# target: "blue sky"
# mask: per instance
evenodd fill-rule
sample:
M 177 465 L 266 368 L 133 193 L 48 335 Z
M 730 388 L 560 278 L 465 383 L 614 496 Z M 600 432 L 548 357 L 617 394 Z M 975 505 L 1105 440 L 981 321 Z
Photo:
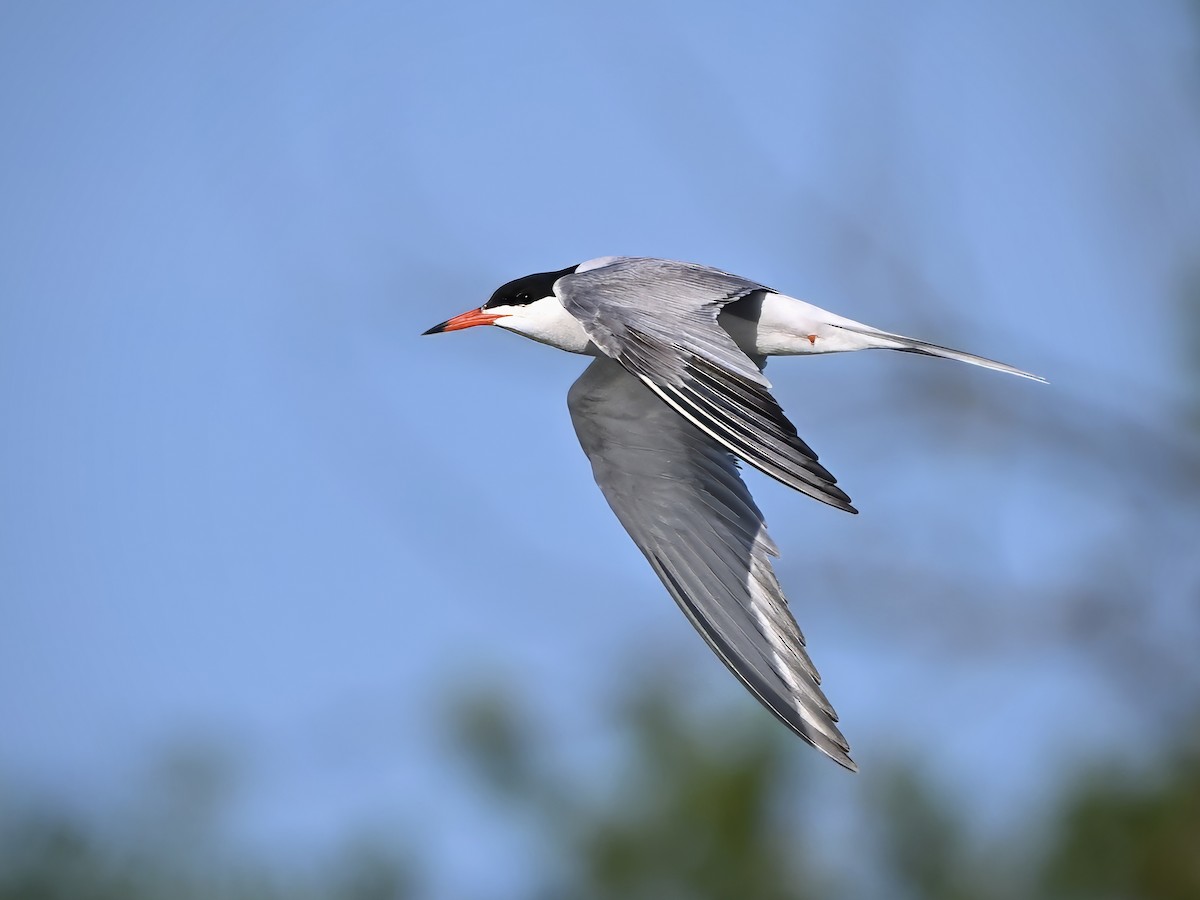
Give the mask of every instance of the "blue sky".
M 6 431 L 0 446 L 0 786 L 119 805 L 144 764 L 173 742 L 212 735 L 244 749 L 253 773 L 235 825 L 247 837 L 293 854 L 437 802 L 433 839 L 450 858 L 474 802 L 437 742 L 447 687 L 500 675 L 533 691 L 573 757 L 604 756 L 595 712 L 632 657 L 674 659 L 694 673 L 697 695 L 735 698 L 740 690 L 692 633 L 603 505 L 565 414 L 565 392 L 584 361 L 488 329 L 422 340 L 422 329 L 481 302 L 504 280 L 610 253 L 667 256 L 718 265 L 876 325 L 993 356 L 1050 377 L 1051 389 L 940 363 L 882 354 L 772 363 L 779 399 L 864 512 L 855 521 L 749 476 L 784 554 L 780 573 L 861 765 L 905 747 L 962 782 L 1004 757 L 997 802 L 1037 793 L 1046 754 L 1121 745 L 1120 708 L 1072 658 L 1041 648 L 1020 661 L 1037 687 L 985 666 L 950 678 L 938 653 L 864 622 L 877 612 L 838 597 L 833 576 L 805 585 L 814 566 L 888 547 L 897 558 L 941 553 L 925 518 L 963 508 L 962 572 L 1031 580 L 1090 542 L 1124 514 L 1100 494 L 1089 501 L 1040 468 L 1027 435 L 1007 434 L 1008 466 L 976 466 L 952 423 L 873 430 L 880 387 L 916 372 L 974 386 L 1045 416 L 1065 397 L 1137 407 L 1176 402 L 1181 350 L 1171 322 L 1200 208 L 1196 24 L 1177 4 L 960 5 L 688 4 L 432 4 L 8 4 L 0 14 L 0 408 Z M 809 753 L 823 791 L 849 791 L 835 767 Z

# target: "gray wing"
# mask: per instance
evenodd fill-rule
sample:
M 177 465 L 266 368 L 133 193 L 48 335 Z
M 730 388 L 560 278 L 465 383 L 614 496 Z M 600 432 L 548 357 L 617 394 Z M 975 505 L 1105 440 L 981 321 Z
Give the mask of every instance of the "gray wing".
M 716 320 L 723 306 L 755 292 L 769 290 L 762 285 L 709 267 L 649 258 L 617 258 L 602 265 L 562 277 L 554 284 L 555 293 L 600 349 L 638 377 L 674 409 L 741 459 L 785 484 L 840 509 L 855 512 L 847 496 L 804 441 L 769 392 L 770 383 Z
M 569 391 L 568 404 L 578 438 L 593 467 L 594 477 L 614 512 L 692 624 L 731 671 L 776 716 L 807 741 L 850 770 L 858 769 L 848 754 L 848 745 L 836 726 L 837 716 L 819 686 L 820 678 L 805 649 L 803 636 L 790 612 L 769 560 L 779 554 L 728 450 L 657 399 L 645 385 L 610 358 L 599 357 L 588 368 Z

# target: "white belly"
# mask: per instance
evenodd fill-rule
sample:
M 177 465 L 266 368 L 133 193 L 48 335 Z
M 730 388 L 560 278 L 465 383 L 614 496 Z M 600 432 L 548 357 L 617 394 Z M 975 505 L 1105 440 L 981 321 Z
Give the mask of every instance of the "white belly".
M 858 350 L 880 345 L 878 341 L 863 334 L 845 330 L 838 326 L 849 325 L 861 330 L 866 326 L 792 297 L 775 293 L 760 293 L 730 305 L 720 317 L 720 323 L 744 352 L 751 356 L 792 355 Z

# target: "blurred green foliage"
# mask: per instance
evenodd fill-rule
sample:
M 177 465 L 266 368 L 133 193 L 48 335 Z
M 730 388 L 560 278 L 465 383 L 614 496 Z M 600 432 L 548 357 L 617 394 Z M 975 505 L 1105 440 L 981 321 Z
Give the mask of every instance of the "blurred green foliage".
M 231 900 L 382 900 L 420 896 L 414 869 L 400 847 L 359 840 L 349 842 L 327 859 L 295 872 L 235 850 L 227 821 L 240 784 L 238 764 L 225 747 L 204 739 L 172 748 L 155 765 L 130 806 L 110 812 L 103 822 L 48 805 L 17 810 L 0 804 L 0 898 L 28 900 L 203 900 L 222 897 Z
M 1194 741 L 1163 768 L 1140 776 L 1117 771 L 1097 772 L 1080 782 L 1060 806 L 1043 875 L 1047 896 L 1074 898 L 1122 898 L 1145 897 L 1193 900 L 1200 897 L 1200 744 Z
M 202 847 L 195 857 L 172 851 L 155 841 L 138 842 L 118 840 L 104 828 L 66 815 L 29 814 L 9 818 L 0 834 L 0 898 L 11 900 L 205 900 L 212 897 L 233 900 L 266 900 L 340 898 L 347 900 L 382 900 L 420 896 L 410 868 L 397 855 L 354 845 L 316 871 L 290 872 L 260 860 L 208 859 Z
M 797 831 L 787 810 L 818 801 L 801 777 L 803 747 L 755 710 L 722 710 L 703 717 L 683 713 L 680 692 L 648 678 L 614 725 L 629 736 L 618 779 L 599 796 L 560 801 L 569 791 L 555 780 L 552 766 L 532 768 L 517 778 L 496 778 L 496 741 L 483 735 L 505 734 L 503 754 L 508 759 L 536 759 L 539 740 L 525 713 L 516 713 L 492 696 L 462 706 L 461 746 L 473 772 L 487 782 L 502 803 L 530 812 L 547 856 L 564 862 L 563 869 L 532 895 L 610 900 L 625 898 L 781 900 L 864 896 L 966 900 L 1081 898 L 1200 898 L 1200 741 L 1187 734 L 1163 764 L 1138 771 L 1108 767 L 1085 773 L 1015 826 L 1005 840 L 982 844 L 969 826 L 970 806 L 943 794 L 912 764 L 894 763 L 861 812 L 870 833 L 855 834 L 853 850 L 835 860 L 821 854 L 828 843 Z
M 753 707 L 695 713 L 681 703 L 677 687 L 647 679 L 614 718 L 614 734 L 626 735 L 618 763 L 604 785 L 574 780 L 541 754 L 546 741 L 518 701 L 493 693 L 473 695 L 457 707 L 453 742 L 469 774 L 509 818 L 531 827 L 545 867 L 528 873 L 528 896 L 539 898 L 698 900 L 775 900 L 869 896 L 947 900 L 999 900 L 1003 898 L 1200 898 L 1200 743 L 1189 733 L 1164 764 L 1140 771 L 1112 768 L 1087 772 L 999 844 L 983 845 L 967 826 L 968 813 L 908 765 L 896 764 L 871 792 L 851 851 L 830 859 L 827 841 L 797 829 L 788 811 L 819 801 L 802 776 L 806 750 Z M 343 898 L 366 900 L 430 896 L 425 886 L 439 882 L 438 872 L 424 871 L 400 838 L 390 847 L 352 845 L 300 872 L 226 852 L 220 809 L 232 795 L 226 760 L 210 766 L 187 754 L 164 767 L 169 779 L 155 803 L 165 814 L 139 833 L 60 814 L 7 812 L 0 836 L 0 900 L 151 900 L 155 898 Z

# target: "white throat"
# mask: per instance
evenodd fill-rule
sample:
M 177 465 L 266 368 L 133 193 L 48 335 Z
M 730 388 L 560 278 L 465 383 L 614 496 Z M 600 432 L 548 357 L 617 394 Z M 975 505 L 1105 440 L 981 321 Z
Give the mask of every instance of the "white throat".
M 581 325 L 562 305 L 557 297 L 549 296 L 524 305 L 491 307 L 487 311 L 500 316 L 493 324 L 545 344 L 570 352 L 597 355 L 598 351 Z

